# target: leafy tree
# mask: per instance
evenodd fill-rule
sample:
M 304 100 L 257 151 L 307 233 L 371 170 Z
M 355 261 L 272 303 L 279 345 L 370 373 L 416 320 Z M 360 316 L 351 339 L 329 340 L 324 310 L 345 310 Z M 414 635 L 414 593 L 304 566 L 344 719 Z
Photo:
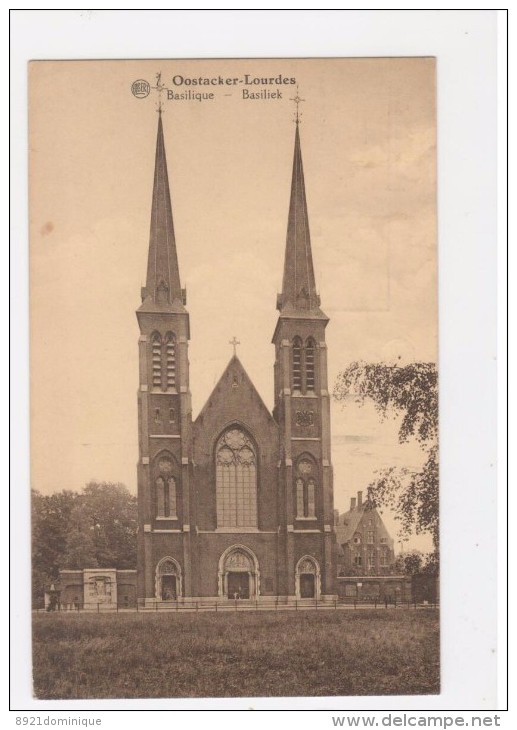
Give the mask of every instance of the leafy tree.
M 411 576 L 421 572 L 425 556 L 421 551 L 416 550 L 412 550 L 404 553 L 399 553 L 395 561 L 394 568 L 396 572 Z
M 67 548 L 67 537 L 71 514 L 78 494 L 67 490 L 50 495 L 42 495 L 37 491 L 33 489 L 31 496 L 32 550 L 32 573 L 33 601 L 43 597 L 45 584 L 56 580 Z
M 121 484 L 91 482 L 79 493 L 66 490 L 52 495 L 42 495 L 34 490 L 32 494 L 32 569 L 33 601 L 42 600 L 45 586 L 57 579 L 60 568 L 81 569 L 89 567 L 112 567 L 120 569 L 136 568 L 137 499 Z
M 368 485 L 367 498 L 372 506 L 392 508 L 401 524 L 400 535 L 406 537 L 413 533 L 429 532 L 433 538 L 434 548 L 433 558 L 427 561 L 430 570 L 438 566 L 439 528 L 438 417 L 438 392 L 437 371 L 435 363 L 414 363 L 404 366 L 381 363 L 354 362 L 339 374 L 334 389 L 334 398 L 346 405 L 347 396 L 353 395 L 363 403 L 368 399 L 372 401 L 382 420 L 397 415 L 402 417 L 398 439 L 402 443 L 415 439 L 428 456 L 422 469 L 418 472 L 403 468 L 391 467 L 380 471 L 375 481 Z
M 92 522 L 89 510 L 82 495 L 78 495 L 76 502 L 70 516 L 66 539 L 66 548 L 61 558 L 60 568 L 80 570 L 89 567 L 99 567 L 96 542 L 94 533 L 95 527 Z
M 120 569 L 128 569 L 136 567 L 136 548 L 137 502 L 136 497 L 130 494 L 124 484 L 103 482 L 99 483 L 91 482 L 84 487 L 81 497 L 79 518 L 84 532 L 88 531 L 91 536 L 98 567 L 114 567 Z

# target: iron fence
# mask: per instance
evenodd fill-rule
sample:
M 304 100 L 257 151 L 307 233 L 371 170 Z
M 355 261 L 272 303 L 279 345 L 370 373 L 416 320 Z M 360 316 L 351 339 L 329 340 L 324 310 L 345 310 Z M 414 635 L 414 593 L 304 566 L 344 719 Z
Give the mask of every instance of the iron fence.
M 169 612 L 189 612 L 193 613 L 208 612 L 292 611 L 309 610 L 323 611 L 372 609 L 377 610 L 398 610 L 438 609 L 440 604 L 436 601 L 419 601 L 410 599 L 404 600 L 399 599 L 346 597 L 330 601 L 323 601 L 315 599 L 299 599 L 294 601 L 282 599 L 261 597 L 260 599 L 229 599 L 225 601 L 195 600 L 183 599 L 177 600 L 145 602 L 145 599 L 139 599 L 131 606 L 126 603 L 83 603 L 63 604 L 59 603 L 52 607 L 34 606 L 33 611 L 37 613 L 114 613 L 140 612 L 144 613 Z

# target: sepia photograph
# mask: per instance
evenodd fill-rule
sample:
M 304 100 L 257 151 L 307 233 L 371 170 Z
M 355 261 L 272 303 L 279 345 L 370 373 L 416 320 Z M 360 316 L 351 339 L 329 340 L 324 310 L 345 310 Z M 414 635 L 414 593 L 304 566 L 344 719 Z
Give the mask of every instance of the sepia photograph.
M 438 425 L 438 325 L 436 139 L 436 58 L 422 57 L 298 59 L 33 61 L 29 64 L 30 343 L 32 598 L 33 696 L 41 700 L 426 695 L 440 694 L 440 593 Z

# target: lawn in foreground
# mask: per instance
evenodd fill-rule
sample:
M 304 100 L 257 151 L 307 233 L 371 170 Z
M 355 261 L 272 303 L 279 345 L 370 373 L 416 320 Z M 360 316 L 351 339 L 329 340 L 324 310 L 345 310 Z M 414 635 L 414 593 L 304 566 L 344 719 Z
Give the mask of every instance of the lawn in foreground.
M 151 615 L 139 613 L 106 615 L 64 614 L 44 614 L 33 616 L 33 663 L 34 693 L 40 699 L 110 698 L 301 696 L 416 694 L 439 693 L 439 620 L 437 611 L 380 610 L 375 611 L 303 612 L 274 613 L 264 612 L 234 614 L 212 613 L 196 614 L 172 613 Z

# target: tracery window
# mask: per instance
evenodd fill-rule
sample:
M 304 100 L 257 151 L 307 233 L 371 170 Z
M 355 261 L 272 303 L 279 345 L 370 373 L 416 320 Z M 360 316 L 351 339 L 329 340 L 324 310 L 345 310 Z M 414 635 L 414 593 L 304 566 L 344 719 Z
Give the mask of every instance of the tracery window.
M 217 443 L 215 452 L 216 470 L 217 522 L 218 527 L 257 527 L 257 462 L 255 449 L 251 440 L 244 430 L 238 427 L 234 426 L 224 432 Z
M 307 455 L 299 459 L 296 466 L 295 482 L 296 492 L 296 516 L 300 519 L 316 518 L 316 485 L 317 469 L 314 460 Z
M 156 508 L 156 513 L 157 517 L 173 519 L 177 519 L 177 486 L 176 479 L 173 474 L 174 466 L 172 459 L 167 456 L 160 456 L 155 467 Z

